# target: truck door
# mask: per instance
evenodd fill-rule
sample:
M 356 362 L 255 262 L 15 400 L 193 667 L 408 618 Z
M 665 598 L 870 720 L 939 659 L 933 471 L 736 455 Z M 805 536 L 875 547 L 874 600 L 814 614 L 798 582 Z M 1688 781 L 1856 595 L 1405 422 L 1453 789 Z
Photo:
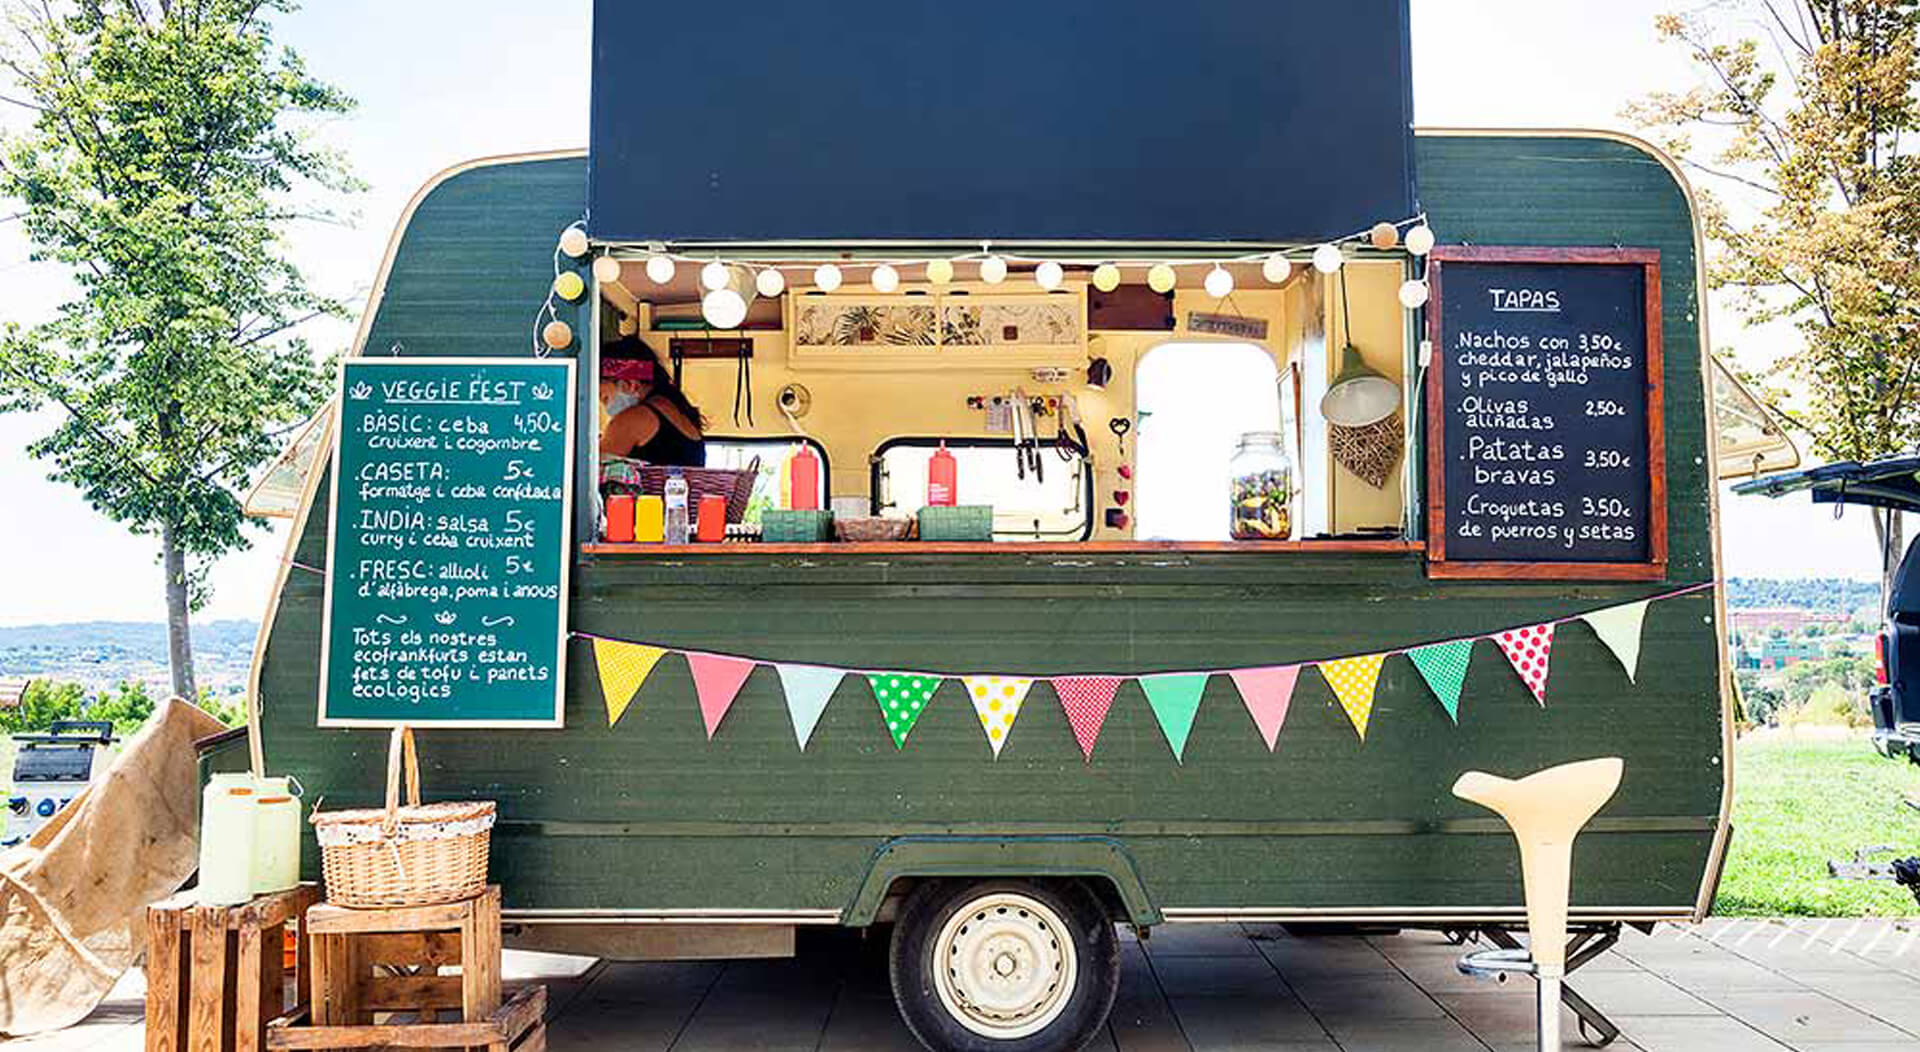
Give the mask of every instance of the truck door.
M 1905 755 L 1920 764 L 1920 538 L 1916 538 L 1901 558 L 1876 641 L 1876 684 L 1868 698 L 1875 725 L 1874 742 L 1877 749 L 1887 756 Z M 1776 497 L 1805 490 L 1815 503 L 1857 504 L 1900 511 L 1920 511 L 1920 456 L 1906 455 L 1866 463 L 1842 462 L 1805 470 L 1761 477 L 1733 486 L 1735 493 Z

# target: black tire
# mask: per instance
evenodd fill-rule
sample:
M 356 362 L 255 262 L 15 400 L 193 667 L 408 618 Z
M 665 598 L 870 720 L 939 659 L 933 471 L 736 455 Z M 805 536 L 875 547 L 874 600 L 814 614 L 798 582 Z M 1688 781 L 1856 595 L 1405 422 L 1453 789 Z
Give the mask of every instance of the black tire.
M 934 1052 L 1078 1052 L 1100 1032 L 1116 999 L 1120 972 L 1118 939 L 1099 897 L 1081 881 L 1032 881 L 1012 879 L 928 881 L 909 895 L 897 918 L 890 947 L 890 972 L 895 1001 L 906 1024 L 920 1042 Z M 1026 896 L 1060 917 L 1071 946 L 1074 976 L 1063 1007 L 1039 1030 L 1016 1037 L 992 1037 L 971 1027 L 943 1003 L 933 957 L 943 929 L 969 907 L 998 895 Z

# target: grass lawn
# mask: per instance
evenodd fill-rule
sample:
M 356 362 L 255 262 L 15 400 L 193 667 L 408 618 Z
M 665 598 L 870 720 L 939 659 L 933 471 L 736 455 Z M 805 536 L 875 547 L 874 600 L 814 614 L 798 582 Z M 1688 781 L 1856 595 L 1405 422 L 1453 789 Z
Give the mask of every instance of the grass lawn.
M 1720 915 L 1849 917 L 1920 914 L 1920 906 L 1906 889 L 1890 882 L 1837 880 L 1827 876 L 1827 860 L 1850 860 L 1856 847 L 1896 844 L 1900 856 L 1920 854 L 1920 813 L 1903 802 L 1905 794 L 1920 796 L 1920 768 L 1880 758 L 1862 738 L 1828 741 L 1748 738 L 1736 745 L 1733 839 L 1713 912 Z

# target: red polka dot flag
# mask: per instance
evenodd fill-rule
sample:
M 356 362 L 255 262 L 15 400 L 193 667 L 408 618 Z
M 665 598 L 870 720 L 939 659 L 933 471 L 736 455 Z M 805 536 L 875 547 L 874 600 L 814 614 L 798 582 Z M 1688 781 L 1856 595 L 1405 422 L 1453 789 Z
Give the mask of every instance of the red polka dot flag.
M 1495 640 L 1539 705 L 1544 706 L 1555 625 L 1550 622 L 1502 631 L 1494 636 Z
M 1051 678 L 1051 682 L 1065 711 L 1076 739 L 1082 749 L 1084 758 L 1089 761 L 1101 729 L 1123 676 L 1063 676 Z

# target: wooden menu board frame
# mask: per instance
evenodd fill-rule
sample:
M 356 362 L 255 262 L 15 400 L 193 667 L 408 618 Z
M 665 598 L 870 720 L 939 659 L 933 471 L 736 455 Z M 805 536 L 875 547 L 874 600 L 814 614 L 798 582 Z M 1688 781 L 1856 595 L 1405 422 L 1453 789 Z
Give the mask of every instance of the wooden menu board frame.
M 1662 339 L 1662 305 L 1659 250 L 1649 248 L 1436 246 L 1429 255 L 1427 337 L 1437 357 L 1446 354 L 1441 329 L 1446 262 L 1482 263 L 1639 265 L 1643 268 L 1648 492 L 1648 561 L 1640 562 L 1455 561 L 1447 557 L 1444 367 L 1438 358 L 1426 369 L 1426 406 L 1428 505 L 1428 575 L 1433 578 L 1475 579 L 1658 580 L 1667 576 L 1667 492 L 1664 429 L 1664 381 Z
M 382 728 L 404 726 L 458 729 L 564 729 L 568 654 L 572 536 L 575 491 L 577 422 L 572 413 L 578 391 L 578 365 L 576 359 L 556 357 L 536 358 L 461 356 L 380 357 L 345 357 L 338 363 L 336 406 L 327 463 L 329 475 L 326 569 L 323 580 L 317 727 Z M 554 549 L 558 562 L 557 623 L 551 713 L 536 717 L 484 719 L 408 719 L 381 717 L 344 717 L 330 714 L 329 706 L 336 581 L 342 451 L 349 416 L 344 403 L 348 369 L 387 366 L 460 366 L 510 370 L 527 366 L 564 367 L 566 388 L 558 402 L 563 414 L 561 488 Z

